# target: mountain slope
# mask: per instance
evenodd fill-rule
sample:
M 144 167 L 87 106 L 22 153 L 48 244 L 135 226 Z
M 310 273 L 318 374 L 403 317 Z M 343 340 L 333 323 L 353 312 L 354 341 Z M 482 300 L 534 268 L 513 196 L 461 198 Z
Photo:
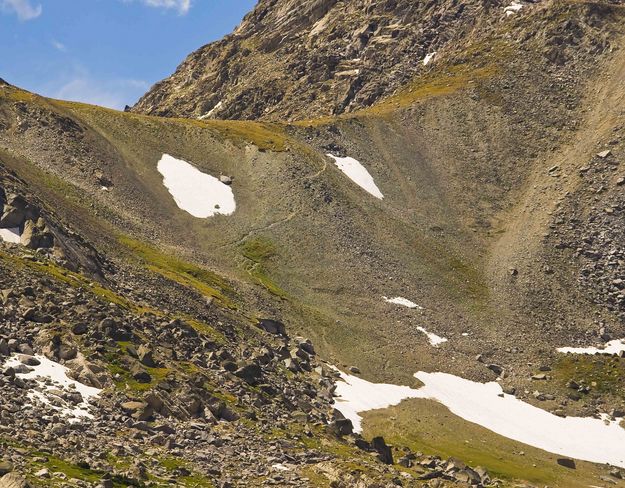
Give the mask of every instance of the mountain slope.
M 227 338 L 226 352 L 238 361 L 262 361 L 259 349 L 282 350 L 263 336 L 260 343 L 248 329 L 261 318 L 281 319 L 292 335 L 310 336 L 320 357 L 343 369 L 356 365 L 368 380 L 415 385 L 414 371 L 443 371 L 478 381 L 499 381 L 519 398 L 560 414 L 595 415 L 619 408 L 625 386 L 618 376 L 622 359 L 565 358 L 555 348 L 623 337 L 622 258 L 622 152 L 623 6 L 592 2 L 548 2 L 524 6 L 517 15 L 502 19 L 503 5 L 495 4 L 487 17 L 485 7 L 468 3 L 462 12 L 480 12 L 480 36 L 467 34 L 462 48 L 449 48 L 414 80 L 402 56 L 388 60 L 410 76 L 383 81 L 392 95 L 358 111 L 365 103 L 353 102 L 353 113 L 289 123 L 158 118 L 45 99 L 4 84 L 0 89 L 0 157 L 6 173 L 22 182 L 15 185 L 46 217 L 38 228 L 45 236 L 53 226 L 66 251 L 41 246 L 34 258 L 86 273 L 90 281 L 69 274 L 81 286 L 101 287 L 136 304 L 165 314 L 158 327 L 166 327 L 175 312 L 213 326 Z M 456 428 L 441 428 L 442 406 L 426 401 L 402 404 L 394 410 L 403 427 L 400 431 L 387 414 L 368 414 L 364 432 L 391 435 L 394 442 L 431 454 L 477 459 L 508 482 L 520 479 L 556 486 L 588 486 L 607 474 L 607 469 L 581 463 L 573 474 L 547 454 L 482 431 L 454 416 L 447 423 Z M 157 165 L 164 153 L 186 160 L 208 175 L 230 177 L 237 207 L 232 215 L 198 219 L 181 210 L 166 188 Z M 249 30 L 288 32 L 294 35 L 275 49 L 299 49 L 297 32 L 308 32 L 289 2 L 262 2 L 234 36 L 201 52 L 219 51 Z M 260 95 L 256 104 L 225 104 L 228 117 L 298 117 L 335 112 L 327 101 L 303 107 L 296 83 L 281 102 Z M 193 117 L 203 114 L 198 104 L 215 89 L 194 80 L 183 90 L 169 90 L 165 82 L 161 99 L 152 91 L 135 109 Z M 317 2 L 311 18 L 354 17 L 363 13 L 409 17 L 408 2 L 375 2 L 364 12 L 341 3 Z M 376 199 L 339 171 L 329 154 L 357 159 L 366 167 L 384 198 Z M 266 373 L 271 385 L 306 390 L 319 378 L 294 379 L 282 367 L 284 349 Z M 259 393 L 233 381 L 225 391 L 258 416 Z M 342 441 L 312 433 L 334 459 L 360 459 Z M 285 418 L 301 408 L 269 393 L 286 426 L 280 435 L 305 437 Z M 331 422 L 329 398 L 313 396 L 320 403 L 312 415 L 322 424 Z M 363 470 L 376 481 L 397 475 L 374 463 Z M 472 450 L 465 444 L 464 433 L 488 438 L 488 448 Z M 385 301 L 383 297 L 408 297 L 423 309 L 404 309 Z M 121 378 L 126 378 L 134 359 L 119 343 L 113 349 L 123 353 Z M 151 324 L 140 325 L 148 345 L 160 340 Z M 595 385 L 572 398 L 569 380 Z M 451 22 L 434 42 L 443 44 L 458 31 Z M 238 429 L 236 439 L 251 435 L 257 447 L 268 437 Z M 421 329 L 449 339 L 435 348 Z M 184 70 L 202 80 L 202 70 L 189 61 Z M 241 458 L 234 456 L 223 479 L 232 477 Z M 296 461 L 298 477 L 306 477 L 305 455 Z M 551 369 L 545 381 L 531 379 L 541 367 Z M 228 358 L 212 356 L 217 376 Z M 226 80 L 223 91 L 235 93 L 239 86 Z M 29 253 L 16 252 L 18 262 L 30 263 Z M 246 472 L 240 483 L 259 483 Z M 266 429 L 276 420 L 259 415 Z M 140 316 L 127 316 L 127 323 L 141 323 Z M 193 342 L 194 354 L 202 355 L 200 342 Z M 309 93 L 324 92 L 313 83 Z
M 331 0 L 302 1 L 298 0 L 279 1 L 263 0 L 246 17 L 233 34 L 218 42 L 205 46 L 190 55 L 171 77 L 157 84 L 133 107 L 133 111 L 156 115 L 194 117 L 286 120 L 344 113 L 368 106 L 402 87 L 416 76 L 429 72 L 431 68 L 423 61 L 436 54 L 436 59 L 452 54 L 460 46 L 489 31 L 489 24 L 501 22 L 505 15 L 503 2 L 466 1 L 461 3 L 449 1 L 417 4 L 408 0 L 384 1 L 361 0 L 350 2 Z

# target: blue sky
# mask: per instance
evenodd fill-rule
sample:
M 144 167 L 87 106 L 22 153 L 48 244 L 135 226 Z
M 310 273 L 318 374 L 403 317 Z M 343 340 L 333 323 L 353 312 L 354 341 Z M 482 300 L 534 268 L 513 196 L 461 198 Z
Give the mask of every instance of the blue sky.
M 15 85 L 46 96 L 87 102 L 120 109 L 126 104 L 131 105 L 154 83 L 171 74 L 187 55 L 196 49 L 229 33 L 253 7 L 257 0 L 0 0 L 0 77 Z

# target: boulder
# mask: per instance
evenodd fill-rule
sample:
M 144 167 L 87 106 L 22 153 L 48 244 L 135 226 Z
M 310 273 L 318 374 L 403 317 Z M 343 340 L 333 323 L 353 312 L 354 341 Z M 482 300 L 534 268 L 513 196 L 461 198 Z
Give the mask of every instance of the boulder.
M 31 488 L 31 486 L 26 479 L 16 473 L 8 473 L 0 478 L 0 488 Z
M 45 222 L 40 218 L 36 224 L 33 220 L 26 220 L 24 224 L 24 229 L 21 235 L 20 242 L 23 246 L 32 249 L 49 248 L 53 247 L 54 241 L 52 234 L 45 231 Z
M 140 362 L 144 365 L 148 367 L 152 367 L 153 368 L 158 366 L 153 356 L 153 351 L 145 345 L 140 345 L 137 351 L 137 355 Z
M 296 359 L 288 358 L 283 361 L 285 365 L 288 370 L 294 373 L 300 372 L 302 370 L 301 369 Z
M 234 374 L 245 381 L 247 383 L 251 385 L 257 384 L 262 377 L 262 370 L 260 366 L 254 363 L 250 363 L 238 369 Z
M 78 351 L 76 346 L 68 344 L 60 344 L 58 351 L 58 357 L 63 360 L 71 360 L 76 358 Z
M 88 327 L 86 323 L 82 322 L 81 322 L 72 326 L 71 330 L 73 334 L 78 335 L 83 335 L 87 333 L 88 331 Z
M 569 469 L 576 469 L 576 464 L 574 460 L 573 459 L 565 458 L 558 458 L 557 460 L 557 464 L 561 466 L 565 467 Z
M 27 215 L 27 204 L 23 197 L 16 195 L 10 195 L 8 198 L 1 217 L 0 218 L 0 228 L 10 228 L 21 227 L 25 220 Z
M 136 363 L 131 369 L 131 375 L 137 382 L 142 383 L 150 383 L 152 379 L 149 373 L 144 370 Z
M 275 335 L 286 336 L 286 329 L 285 325 L 281 322 L 276 320 L 270 319 L 262 319 L 257 323 L 258 327 L 271 334 Z
M 335 435 L 340 436 L 349 435 L 353 433 L 353 425 L 351 420 L 345 418 L 343 414 L 337 410 L 333 410 L 333 420 L 329 425 L 330 429 Z
M 385 442 L 384 437 L 379 436 L 372 439 L 371 444 L 372 448 L 378 453 L 378 458 L 381 462 L 385 464 L 392 465 L 393 461 L 392 451 L 390 447 Z
M 21 354 L 17 356 L 19 360 L 22 364 L 24 364 L 28 366 L 39 366 L 41 363 L 36 357 L 28 355 Z
M 11 462 L 10 461 L 0 460 L 0 476 L 3 476 L 8 473 L 12 471 L 13 471 L 13 466 Z
M 488 364 L 487 367 L 490 370 L 494 373 L 500 377 L 503 372 L 503 367 L 499 365 L 495 364 Z

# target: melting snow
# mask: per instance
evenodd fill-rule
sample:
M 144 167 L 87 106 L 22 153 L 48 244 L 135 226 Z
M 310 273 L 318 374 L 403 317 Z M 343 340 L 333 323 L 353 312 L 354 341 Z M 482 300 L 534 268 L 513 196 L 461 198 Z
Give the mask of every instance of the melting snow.
M 235 211 L 236 205 L 233 191 L 231 187 L 219 181 L 219 179 L 204 173 L 185 161 L 177 159 L 165 153 L 158 163 L 158 170 L 164 177 L 163 181 L 179 208 L 198 218 L 206 218 L 217 214 L 230 215 Z
M 510 5 L 504 8 L 504 12 L 506 13 L 506 16 L 510 16 L 515 14 L 520 11 L 523 7 L 523 5 L 515 1 L 513 1 Z
M 371 383 L 361 378 L 340 372 L 342 381 L 337 381 L 336 386 L 335 408 L 341 412 L 346 418 L 352 421 L 355 433 L 362 432 L 362 418 L 358 413 L 376 409 L 386 408 L 398 404 L 403 400 L 409 398 L 420 398 L 419 390 L 413 389 L 407 386 L 400 386 L 389 384 L 383 384 Z
M 612 340 L 605 344 L 603 348 L 593 347 L 581 347 L 577 348 L 573 347 L 568 347 L 558 348 L 557 351 L 562 353 L 583 354 L 617 354 L 625 350 L 625 342 L 622 340 Z
M 94 397 L 100 394 L 100 389 L 85 385 L 70 378 L 67 373 L 69 369 L 59 363 L 53 362 L 44 356 L 39 355 L 34 356 L 41 364 L 27 367 L 32 370 L 27 373 L 17 373 L 16 376 L 23 379 L 36 380 L 41 391 L 33 390 L 27 394 L 31 400 L 35 398 L 59 412 L 73 418 L 69 421 L 77 421 L 81 418 L 93 418 L 88 409 L 88 403 Z M 60 398 L 52 392 L 55 390 L 61 390 L 65 392 L 77 392 L 81 394 L 83 401 L 77 405 L 68 403 L 64 406 L 58 406 Z M 18 355 L 10 357 L 5 363 L 4 367 L 15 367 L 21 364 Z
M 21 241 L 21 237 L 20 233 L 19 228 L 2 228 L 0 231 L 0 239 L 6 242 L 11 243 L 19 244 Z
M 435 346 L 436 347 L 439 345 L 448 341 L 448 339 L 437 335 L 428 331 L 424 328 L 419 326 L 417 329 L 418 330 L 426 335 L 431 345 Z
M 383 195 L 375 183 L 373 178 L 364 166 L 360 162 L 353 158 L 349 157 L 338 157 L 331 154 L 326 154 L 334 160 L 337 167 L 354 182 L 362 188 L 374 196 L 379 199 L 384 199 Z
M 198 117 L 199 120 L 203 120 L 209 118 L 217 111 L 222 108 L 224 102 L 220 101 L 212 108 L 212 109 L 203 115 L 202 115 Z
M 609 421 L 605 418 L 560 417 L 524 402 L 511 395 L 504 394 L 499 384 L 495 382 L 482 384 L 444 373 L 431 373 L 419 372 L 414 375 L 425 385 L 418 389 L 402 386 L 370 383 L 365 380 L 343 373 L 337 383 L 335 408 L 352 421 L 356 432 L 362 432 L 360 413 L 399 404 L 403 399 L 416 398 L 436 400 L 444 405 L 453 413 L 466 420 L 477 424 L 505 437 L 560 455 L 598 463 L 606 463 L 625 468 L 625 429 L 621 428 L 618 421 Z
M 427 54 L 423 60 L 423 65 L 426 66 L 432 61 L 435 56 L 436 56 L 437 52 L 433 52 L 428 54 Z
M 448 374 L 420 372 L 414 375 L 426 385 L 419 390 L 424 398 L 435 399 L 447 407 L 450 411 L 466 420 L 477 424 L 505 437 L 557 454 L 598 463 L 608 463 L 625 468 L 625 429 L 621 428 L 617 421 L 609 422 L 603 419 L 572 417 L 562 418 L 524 402 L 511 395 L 503 394 L 501 386 L 495 382 L 481 384 Z
M 401 297 L 387 298 L 389 297 L 384 296 L 383 298 L 386 302 L 404 306 L 409 308 L 416 309 L 422 309 L 424 308 L 415 303 L 405 298 Z

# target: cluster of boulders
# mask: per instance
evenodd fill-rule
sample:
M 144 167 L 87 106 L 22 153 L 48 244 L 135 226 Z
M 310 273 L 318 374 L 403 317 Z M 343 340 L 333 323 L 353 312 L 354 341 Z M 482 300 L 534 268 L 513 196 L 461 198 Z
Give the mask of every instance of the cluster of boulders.
M 5 193 L 4 189 L 0 187 L 0 228 L 5 229 L 17 229 L 20 236 L 20 243 L 25 246 L 32 249 L 52 248 L 54 244 L 54 237 L 40 213 L 39 209 L 28 203 L 24 197 L 15 193 Z
M 581 190 L 569 196 L 560 214 L 554 217 L 554 231 L 552 237 L 556 249 L 573 253 L 577 260 L 579 272 L 578 281 L 586 296 L 590 296 L 596 304 L 613 313 L 621 319 L 625 318 L 625 281 L 622 276 L 625 265 L 625 248 L 623 244 L 625 237 L 625 194 L 623 190 L 625 182 L 625 174 L 622 167 L 622 139 L 616 129 L 612 140 L 607 142 L 608 149 L 602 149 L 589 161 L 578 169 L 578 177 L 583 180 Z M 611 331 L 606 323 L 598 323 L 594 329 L 588 331 L 589 337 L 604 341 L 620 338 L 619 334 L 625 331 Z
M 120 296 L 118 305 L 102 299 L 89 288 L 78 288 L 25 267 L 19 270 L 0 261 L 0 319 L 3 325 L 0 335 L 0 442 L 5 447 L 1 459 L 12 471 L 0 480 L 0 486 L 26 486 L 25 476 L 36 486 L 38 481 L 89 487 L 88 482 L 70 478 L 53 460 L 60 459 L 83 470 L 102 487 L 121 482 L 131 485 L 151 485 L 155 476 L 172 484 L 196 475 L 220 482 L 220 486 L 307 486 L 308 481 L 301 471 L 305 466 L 337 465 L 336 455 L 323 447 L 324 442 L 348 443 L 354 450 L 354 462 L 364 462 L 363 468 L 372 480 L 382 479 L 395 468 L 393 450 L 381 437 L 368 442 L 353 432 L 352 424 L 333 408 L 333 395 L 338 372 L 318 359 L 312 342 L 302 337 L 290 338 L 282 321 L 264 318 L 250 325 L 211 306 L 211 313 L 200 313 L 202 324 L 142 305 L 141 311 Z M 475 487 L 485 483 L 469 469 L 398 449 L 398 464 L 414 470 L 414 475 L 396 475 L 404 487 L 425 479 L 460 480 Z M 37 354 L 68 368 L 68 376 L 84 385 L 103 390 L 88 402 L 77 390 L 44 378 L 24 378 L 38 363 Z M 27 251 L 9 247 L 4 250 L 16 259 L 23 259 Z M 48 259 L 28 253 L 30 261 Z M 11 357 L 20 362 L 4 368 Z M 168 458 L 180 460 L 173 469 Z

